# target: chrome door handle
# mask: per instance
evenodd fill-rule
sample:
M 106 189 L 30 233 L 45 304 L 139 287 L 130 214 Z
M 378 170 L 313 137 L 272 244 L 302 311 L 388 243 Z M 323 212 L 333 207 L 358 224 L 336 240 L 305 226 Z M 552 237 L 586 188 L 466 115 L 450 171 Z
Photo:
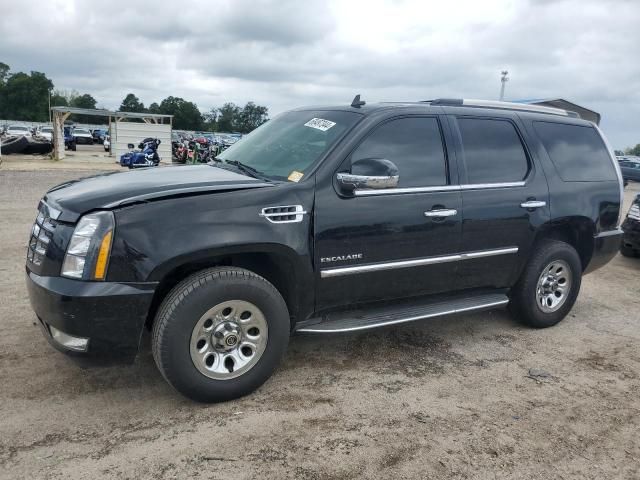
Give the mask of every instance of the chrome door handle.
M 530 200 L 532 201 L 528 201 L 521 203 L 520 207 L 527 209 L 533 209 L 540 208 L 546 206 L 546 202 L 544 201 L 540 201 Z
M 433 210 L 424 212 L 425 217 L 446 217 L 453 216 L 457 215 L 457 210 L 453 209 L 439 209 L 437 210 Z

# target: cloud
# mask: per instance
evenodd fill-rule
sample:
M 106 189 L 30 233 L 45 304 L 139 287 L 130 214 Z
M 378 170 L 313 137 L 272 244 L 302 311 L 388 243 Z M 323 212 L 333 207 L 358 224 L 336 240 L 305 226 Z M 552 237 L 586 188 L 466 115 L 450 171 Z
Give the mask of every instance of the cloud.
M 39 70 L 54 80 L 55 87 L 93 93 L 101 106 L 115 108 L 128 92 L 134 92 L 147 104 L 173 94 L 196 102 L 203 111 L 229 100 L 240 104 L 250 100 L 269 106 L 272 113 L 301 105 L 346 103 L 358 92 L 368 101 L 417 100 L 440 97 L 496 98 L 500 89 L 499 72 L 506 67 L 511 73 L 506 90 L 508 99 L 562 97 L 602 113 L 604 129 L 617 148 L 640 142 L 637 125 L 640 114 L 640 64 L 636 61 L 640 40 L 640 3 L 631 0 L 489 1 L 426 2 L 419 0 L 320 1 L 264 0 L 166 2 L 117 0 L 99 5 L 92 2 L 71 0 L 44 2 L 25 0 L 3 7 L 0 29 L 3 33 L 0 59 L 16 70 Z

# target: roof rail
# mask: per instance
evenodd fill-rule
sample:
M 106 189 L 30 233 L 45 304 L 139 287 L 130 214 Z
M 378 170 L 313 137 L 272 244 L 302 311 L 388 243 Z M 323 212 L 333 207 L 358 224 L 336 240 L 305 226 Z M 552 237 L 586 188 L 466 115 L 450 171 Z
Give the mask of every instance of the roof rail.
M 442 98 L 424 102 L 436 106 L 465 106 L 483 108 L 488 108 L 508 110 L 514 110 L 548 114 L 571 117 L 580 118 L 578 113 L 557 108 L 538 105 L 524 104 L 509 102 L 487 100 L 467 99 L 448 99 Z

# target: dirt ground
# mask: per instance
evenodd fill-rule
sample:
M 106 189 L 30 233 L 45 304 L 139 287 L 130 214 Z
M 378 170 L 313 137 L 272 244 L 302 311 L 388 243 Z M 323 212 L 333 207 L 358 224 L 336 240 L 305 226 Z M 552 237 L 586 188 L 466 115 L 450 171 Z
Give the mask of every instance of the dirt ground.
M 536 331 L 521 326 L 502 311 L 457 316 L 367 333 L 333 336 L 292 338 L 284 364 L 262 388 L 246 398 L 224 404 L 199 405 L 182 398 L 165 383 L 155 367 L 148 344 L 133 366 L 81 370 L 47 344 L 34 322 L 23 280 L 26 243 L 38 200 L 48 186 L 90 173 L 78 170 L 0 171 L 0 479 L 137 478 L 279 478 L 340 479 L 356 478 L 491 479 L 640 479 L 640 260 L 617 256 L 608 266 L 584 278 L 583 289 L 571 314 L 557 327 Z M 639 183 L 627 187 L 625 213 L 632 196 L 640 190 Z

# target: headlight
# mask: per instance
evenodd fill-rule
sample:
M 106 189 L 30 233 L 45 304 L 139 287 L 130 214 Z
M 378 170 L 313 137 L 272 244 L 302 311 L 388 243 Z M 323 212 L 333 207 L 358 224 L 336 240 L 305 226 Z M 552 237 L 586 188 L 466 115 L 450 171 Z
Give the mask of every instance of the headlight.
M 105 280 L 111 248 L 115 223 L 113 213 L 104 211 L 90 214 L 81 218 L 76 227 L 68 245 L 62 268 L 61 275 L 69 278 L 89 280 Z

